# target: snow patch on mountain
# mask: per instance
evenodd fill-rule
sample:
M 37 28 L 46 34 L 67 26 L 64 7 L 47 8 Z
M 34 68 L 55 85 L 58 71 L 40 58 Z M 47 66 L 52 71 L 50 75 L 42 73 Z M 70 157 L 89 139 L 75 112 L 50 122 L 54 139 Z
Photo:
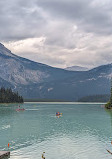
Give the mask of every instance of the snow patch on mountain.
M 48 88 L 48 92 L 52 91 L 54 89 L 52 88 Z
M 74 71 L 88 71 L 89 69 L 85 67 L 77 66 L 73 66 L 69 67 L 66 67 L 65 70 Z

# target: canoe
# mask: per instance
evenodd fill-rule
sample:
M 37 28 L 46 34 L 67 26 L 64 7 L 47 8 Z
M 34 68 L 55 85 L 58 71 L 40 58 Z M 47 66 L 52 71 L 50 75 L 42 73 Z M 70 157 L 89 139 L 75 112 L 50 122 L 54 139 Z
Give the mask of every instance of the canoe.
M 16 111 L 24 111 L 26 109 L 22 108 L 20 109 L 16 109 Z

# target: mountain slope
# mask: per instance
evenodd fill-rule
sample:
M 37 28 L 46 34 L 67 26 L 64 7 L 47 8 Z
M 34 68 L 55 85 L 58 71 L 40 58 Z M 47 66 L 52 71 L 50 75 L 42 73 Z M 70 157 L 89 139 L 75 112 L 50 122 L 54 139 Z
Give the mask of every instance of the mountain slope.
M 112 64 L 101 66 L 88 71 L 69 71 L 57 68 L 54 68 L 44 64 L 39 63 L 14 55 L 11 51 L 4 47 L 4 45 L 0 44 L 0 86 L 11 87 L 16 91 L 20 91 L 18 92 L 24 96 L 22 97 L 29 98 L 50 99 L 59 99 L 63 100 L 76 101 L 82 97 L 84 96 L 100 94 L 108 94 L 110 90 L 110 78 L 112 74 Z
M 35 62 L 32 61 L 18 56 L 14 55 L 11 51 L 4 47 L 4 45 L 0 44 L 0 75 L 1 79 L 6 82 L 7 80 L 7 84 L 6 86 L 10 84 L 14 89 L 19 91 L 26 97 L 28 97 L 32 94 L 32 96 L 37 97 L 38 93 L 40 90 L 42 84 L 40 83 L 43 83 L 60 80 L 66 78 L 71 77 L 76 74 L 79 74 L 76 72 L 71 72 L 61 69 L 51 67 L 47 65 Z M 4 85 L 4 82 L 0 85 Z M 36 89 L 37 87 L 36 92 L 35 91 L 35 87 Z M 31 93 L 31 89 L 32 91 L 33 92 Z M 32 88 L 34 88 L 33 91 Z
M 47 82 L 50 81 L 63 78 L 73 74 L 73 73 L 68 72 L 62 69 L 59 69 L 55 68 L 39 63 L 28 60 L 24 58 L 22 58 L 13 54 L 1 44 L 0 45 L 0 76 L 5 80 L 6 80 L 12 84 L 16 85 L 19 84 L 26 85 L 35 83 L 39 83 L 47 81 Z
M 87 96 L 101 94 L 109 94 L 110 92 L 110 80 L 112 69 L 112 64 L 111 64 L 103 66 L 99 67 L 98 67 L 89 71 L 83 72 L 82 73 L 63 80 L 58 81 L 54 81 L 50 83 L 45 83 L 41 91 L 43 90 L 44 94 L 46 91 L 46 95 L 45 97 L 49 99 L 51 98 L 54 99 L 66 99 L 72 101 L 76 101 L 82 97 Z

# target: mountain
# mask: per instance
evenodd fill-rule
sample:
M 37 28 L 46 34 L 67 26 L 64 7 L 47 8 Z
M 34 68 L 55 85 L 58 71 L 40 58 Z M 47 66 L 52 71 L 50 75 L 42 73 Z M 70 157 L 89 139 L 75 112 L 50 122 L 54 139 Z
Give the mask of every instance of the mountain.
M 58 81 L 60 82 L 55 81 L 51 82 L 51 83 L 44 86 L 45 89 L 45 87 L 49 88 L 48 87 L 53 89 L 54 90 L 48 93 L 47 96 L 48 98 L 51 92 L 54 99 L 56 95 L 57 97 L 57 99 L 61 97 L 61 99 L 68 99 L 72 101 L 76 101 L 82 97 L 87 96 L 94 95 L 105 94 L 109 94 L 110 92 L 110 80 L 112 68 L 112 65 L 108 65 L 106 66 L 102 66 L 92 70 L 81 73 L 82 74 L 75 75 L 69 78 L 62 80 Z M 58 91 L 58 95 L 57 93 Z
M 51 67 L 47 65 L 35 62 L 32 61 L 15 55 L 3 45 L 1 43 L 0 45 L 0 84 L 6 87 L 7 87 L 11 86 L 15 91 L 18 90 L 25 98 L 34 97 L 43 97 L 43 91 L 41 94 L 41 89 L 43 88 L 43 84 L 47 83 L 48 82 L 60 80 L 65 78 L 73 76 L 74 72 L 64 71 L 66 70 Z M 48 88 L 48 93 L 50 90 L 50 88 Z M 75 74 L 77 74 L 76 72 Z
M 89 69 L 85 67 L 77 66 L 73 66 L 69 67 L 66 67 L 65 70 L 74 71 L 88 71 Z
M 110 90 L 110 78 L 112 74 L 112 64 L 110 64 L 98 67 L 88 71 L 69 71 L 62 69 L 56 68 L 43 64 L 35 62 L 15 55 L 3 45 L 1 43 L 0 45 L 0 86 L 11 87 L 14 91 L 18 91 L 24 98 L 45 99 L 61 100 L 68 101 L 76 101 L 81 98 L 85 96 L 100 94 L 109 94 Z

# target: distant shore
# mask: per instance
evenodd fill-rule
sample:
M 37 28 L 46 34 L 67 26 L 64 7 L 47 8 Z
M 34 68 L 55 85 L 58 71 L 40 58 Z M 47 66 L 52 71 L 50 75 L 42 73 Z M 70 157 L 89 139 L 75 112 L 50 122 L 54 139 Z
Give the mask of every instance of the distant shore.
M 64 100 L 50 99 L 24 99 L 24 102 L 76 102 L 74 101 L 70 101 Z
M 33 98 L 29 99 L 31 98 L 27 99 L 24 99 L 24 102 L 83 102 L 84 103 L 88 102 L 97 103 L 95 102 L 103 103 L 107 103 L 108 100 L 109 102 L 110 95 L 108 94 L 99 94 L 101 95 L 97 94 L 99 95 L 92 95 L 83 97 L 76 100 L 72 100 L 71 98 L 71 100 L 61 99 L 39 99 Z

